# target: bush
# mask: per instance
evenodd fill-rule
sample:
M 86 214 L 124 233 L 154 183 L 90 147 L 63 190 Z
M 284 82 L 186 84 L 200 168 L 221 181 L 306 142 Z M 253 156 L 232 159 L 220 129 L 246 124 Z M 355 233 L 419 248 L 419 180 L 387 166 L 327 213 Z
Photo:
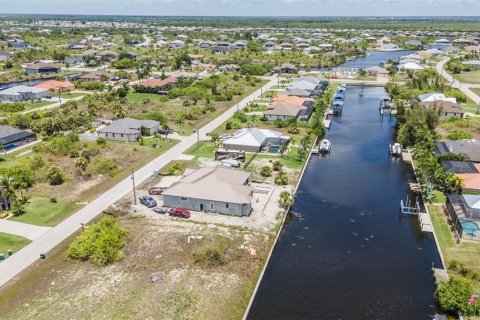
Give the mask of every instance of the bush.
M 67 256 L 71 259 L 85 261 L 91 260 L 98 265 L 108 265 L 123 259 L 123 254 L 121 250 L 123 247 L 125 238 L 128 233 L 128 231 L 120 226 L 117 221 L 110 217 L 104 217 L 98 222 L 92 225 L 81 234 L 74 239 L 68 250 Z
M 99 156 L 94 158 L 90 164 L 89 164 L 87 169 L 87 173 L 91 174 L 95 173 L 104 174 L 110 174 L 116 170 L 118 166 L 115 160 L 107 158 L 102 156 Z
M 62 168 L 58 166 L 52 166 L 47 170 L 46 174 L 46 178 L 48 182 L 52 185 L 58 185 L 62 184 L 65 180 L 65 174 Z
M 274 182 L 278 185 L 287 185 L 288 183 L 288 176 L 283 172 L 279 172 L 276 176 Z
M 269 166 L 265 166 L 261 168 L 260 175 L 264 177 L 268 177 L 272 176 L 272 170 Z
M 203 264 L 208 267 L 212 267 L 224 265 L 227 263 L 226 255 L 228 247 L 224 239 L 215 239 L 211 240 L 206 240 L 205 243 L 196 249 L 193 255 L 195 262 Z
M 283 191 L 280 195 L 279 203 L 281 207 L 286 209 L 292 206 L 294 202 L 294 199 L 292 195 L 287 191 Z
M 463 315 L 473 315 L 474 305 L 467 304 L 468 299 L 470 298 L 475 291 L 475 284 L 473 280 L 460 276 L 453 276 L 446 282 L 441 283 L 435 292 L 435 294 L 441 309 L 445 312 L 452 313 L 462 312 Z
M 178 165 L 180 164 L 176 163 L 174 165 L 169 168 L 168 169 L 166 175 L 170 175 L 175 176 L 182 175 L 183 173 L 183 169 Z
M 106 146 L 107 142 L 107 140 L 103 137 L 98 137 L 96 141 L 97 145 L 98 145 L 102 147 Z
M 459 130 L 452 131 L 454 132 L 449 133 L 447 138 L 450 140 L 458 140 L 467 139 L 471 139 L 474 137 L 468 132 L 467 132 Z
M 281 171 L 283 166 L 282 162 L 278 160 L 274 162 L 273 165 L 273 170 L 276 171 Z

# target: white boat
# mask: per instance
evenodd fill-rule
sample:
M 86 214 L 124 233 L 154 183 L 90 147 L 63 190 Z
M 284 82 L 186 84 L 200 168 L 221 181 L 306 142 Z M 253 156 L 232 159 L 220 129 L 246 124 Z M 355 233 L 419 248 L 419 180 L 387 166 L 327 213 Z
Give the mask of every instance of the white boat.
M 389 149 L 390 153 L 394 156 L 400 156 L 402 153 L 402 147 L 400 143 L 394 143 L 393 145 L 389 145 Z
M 226 167 L 240 167 L 240 162 L 236 160 L 232 159 L 228 159 L 224 160 L 221 160 L 222 165 Z
M 323 139 L 320 144 L 319 147 L 321 153 L 329 153 L 331 149 L 331 142 L 329 140 L 325 139 Z

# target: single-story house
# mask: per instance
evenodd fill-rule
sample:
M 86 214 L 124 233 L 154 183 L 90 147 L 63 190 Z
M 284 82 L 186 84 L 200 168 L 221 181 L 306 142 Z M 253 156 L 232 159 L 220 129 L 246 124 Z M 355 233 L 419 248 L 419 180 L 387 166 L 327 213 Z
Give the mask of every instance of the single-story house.
M 420 47 L 422 46 L 422 42 L 418 40 L 407 40 L 403 43 L 408 46 Z
M 423 94 L 418 96 L 418 100 L 422 103 L 431 102 L 451 102 L 456 103 L 456 98 L 452 97 L 447 97 L 443 94 L 439 93 L 426 93 L 428 94 Z
M 426 109 L 436 109 L 440 118 L 445 119 L 450 118 L 455 116 L 463 118 L 465 113 L 455 102 L 449 101 L 443 101 L 439 100 L 441 101 L 425 101 L 420 104 Z
M 464 65 L 468 65 L 473 67 L 477 69 L 480 69 L 480 60 L 471 60 L 462 62 Z
M 124 119 L 115 120 L 109 125 L 97 131 L 98 135 L 105 138 L 109 140 L 132 142 L 137 141 L 140 136 L 145 135 L 151 135 L 159 131 L 159 122 L 152 120 L 141 120 L 130 118 L 122 118 Z
M 239 130 L 230 138 L 223 142 L 223 148 L 231 150 L 239 150 L 247 152 L 263 152 L 278 153 L 284 145 L 286 145 L 290 139 L 290 137 L 281 135 L 282 133 L 266 129 L 250 128 L 244 128 Z
M 366 73 L 367 71 L 367 76 L 378 77 L 376 76 L 383 77 L 381 76 L 386 77 L 388 76 L 388 70 L 387 70 L 384 68 L 377 66 L 373 66 L 365 69 Z
M 166 90 L 173 86 L 177 83 L 177 77 L 173 76 L 168 77 L 162 80 L 156 79 L 154 79 L 143 81 L 135 85 L 134 86 L 136 92 L 140 92 L 157 93 L 162 90 Z
M 457 154 L 463 154 L 467 155 L 470 161 L 475 162 L 480 162 L 480 142 L 474 139 L 464 139 L 462 140 L 450 140 L 437 142 L 436 147 L 437 153 L 442 154 L 450 152 Z
M 35 63 L 27 65 L 23 68 L 26 73 L 58 73 L 61 69 L 61 67 L 55 65 L 50 63 L 46 63 L 38 62 L 40 63 Z
M 53 80 L 49 80 L 36 85 L 37 88 L 49 90 L 51 94 L 57 94 L 60 92 L 69 92 L 75 90 L 75 86 L 73 83 L 60 81 Z
M 384 51 L 395 51 L 400 50 L 399 46 L 395 44 L 391 43 L 387 43 L 379 45 L 379 50 Z
M 31 44 L 28 42 L 21 40 L 15 40 L 11 41 L 8 41 L 8 45 L 13 48 L 18 49 L 25 49 L 31 47 Z
M 6 51 L 0 51 L 0 62 L 4 62 L 11 58 L 13 55 L 13 53 Z
M 89 73 L 88 73 L 81 76 L 77 79 L 81 82 L 94 82 L 103 81 L 103 79 L 110 79 L 110 74 L 104 71 L 94 71 Z
M 298 74 L 299 70 L 294 64 L 290 63 L 283 63 L 282 65 L 273 69 L 273 70 L 275 73 L 294 74 Z
M 221 214 L 236 216 L 249 216 L 252 210 L 253 189 L 250 185 L 250 173 L 238 170 L 218 167 L 217 168 L 203 167 L 186 174 L 181 180 L 173 184 L 162 193 L 164 206 L 171 207 L 180 207 L 189 210 L 207 212 L 217 212 Z
M 0 145 L 2 149 L 7 150 L 17 144 L 24 144 L 36 139 L 35 133 L 27 131 L 17 129 L 13 127 L 5 125 L 0 125 Z
M 411 70 L 414 71 L 418 70 L 422 70 L 425 68 L 423 67 L 417 63 L 413 62 L 407 62 L 407 63 L 399 65 L 399 69 Z
M 39 99 L 50 96 L 49 90 L 30 86 L 20 85 L 21 86 L 16 86 L 6 89 L 0 91 L 0 101 L 7 102 L 25 101 L 30 100 Z
M 267 120 L 271 121 L 279 119 L 282 120 L 287 120 L 293 118 L 297 118 L 298 121 L 306 123 L 312 114 L 313 112 L 312 102 L 306 102 L 301 105 L 293 103 L 285 102 L 272 103 L 272 104 L 266 108 L 264 115 Z
M 465 239 L 478 240 L 480 239 L 480 195 L 476 194 L 464 194 L 462 195 L 452 194 L 447 195 L 446 206 L 448 213 L 457 232 L 460 237 Z
M 456 175 L 462 179 L 462 189 L 463 193 L 476 192 L 480 191 L 480 163 L 475 163 L 468 161 L 442 161 L 441 163 L 446 172 L 452 173 Z

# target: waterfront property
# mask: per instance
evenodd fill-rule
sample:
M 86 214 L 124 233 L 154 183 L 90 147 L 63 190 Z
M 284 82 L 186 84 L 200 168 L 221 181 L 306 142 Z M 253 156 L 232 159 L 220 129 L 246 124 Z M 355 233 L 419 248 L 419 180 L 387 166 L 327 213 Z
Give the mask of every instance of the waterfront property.
M 455 116 L 463 118 L 465 113 L 461 108 L 456 102 L 448 101 L 425 101 L 421 103 L 422 107 L 426 109 L 433 109 L 437 111 L 440 118 L 443 119 L 447 119 Z
M 179 181 L 170 186 L 163 194 L 164 205 L 168 207 L 179 207 L 196 211 L 215 212 L 228 215 L 237 216 L 249 216 L 252 210 L 252 199 L 253 189 L 250 185 L 250 173 L 238 170 L 218 167 L 216 168 L 204 167 L 188 173 Z
M 313 99 L 302 98 L 295 96 L 280 95 L 275 97 L 273 103 L 265 109 L 264 115 L 267 120 L 272 121 L 277 119 L 284 120 L 288 120 L 292 118 L 296 118 L 300 122 L 307 123 L 313 112 Z
M 446 207 L 453 224 L 460 238 L 475 240 L 480 240 L 480 195 L 476 194 L 466 194 L 462 195 L 450 194 L 447 197 Z
M 22 85 L 19 85 L 0 91 L 0 101 L 7 102 L 12 102 L 25 101 L 44 98 L 50 96 L 49 90 L 41 88 Z
M 116 120 L 106 127 L 102 128 L 97 131 L 98 135 L 105 138 L 109 140 L 132 142 L 137 141 L 140 136 L 145 135 L 151 135 L 159 131 L 159 122 L 152 120 L 141 120 L 130 118 L 124 118 L 122 119 Z
M 25 72 L 30 74 L 41 73 L 56 73 L 60 71 L 61 67 L 55 65 L 50 63 L 46 63 L 38 62 L 40 63 L 36 63 L 30 64 L 25 66 L 24 69 Z
M 285 145 L 290 141 L 290 137 L 282 135 L 282 133 L 266 129 L 252 128 L 244 128 L 239 130 L 230 138 L 223 142 L 223 148 L 230 150 L 239 150 L 247 152 L 259 152 L 278 153 L 282 148 Z
M 147 80 L 134 85 L 134 88 L 136 92 L 147 93 L 160 93 L 158 92 L 167 90 L 173 86 L 177 83 L 177 77 L 171 76 L 169 77 L 161 80 L 155 79 Z
M 316 77 L 309 76 L 305 76 L 294 80 L 287 88 L 285 94 L 293 96 L 306 97 L 312 97 L 321 95 L 327 87 L 329 82 L 325 79 Z
M 450 152 L 457 154 L 463 154 L 467 155 L 470 161 L 475 162 L 480 162 L 480 144 L 477 140 L 473 139 L 465 139 L 461 140 L 450 140 L 437 142 L 436 147 L 437 153 L 442 154 Z
M 36 135 L 32 132 L 17 129 L 13 127 L 5 125 L 0 125 L 0 145 L 3 150 L 7 150 L 12 149 L 16 147 L 21 144 L 25 144 L 35 140 Z
M 73 83 L 60 81 L 53 80 L 49 80 L 36 85 L 36 87 L 40 89 L 44 89 L 48 90 L 51 94 L 56 94 L 64 92 L 69 92 L 75 90 L 75 86 Z

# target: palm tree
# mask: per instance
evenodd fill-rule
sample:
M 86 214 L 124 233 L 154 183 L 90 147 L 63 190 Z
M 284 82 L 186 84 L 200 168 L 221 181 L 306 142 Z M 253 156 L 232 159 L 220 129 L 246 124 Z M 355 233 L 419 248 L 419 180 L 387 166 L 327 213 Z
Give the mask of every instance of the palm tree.
M 359 72 L 359 77 L 363 80 L 362 85 L 362 90 L 360 96 L 363 96 L 364 90 L 365 78 L 367 75 L 367 73 L 365 69 L 360 69 Z

